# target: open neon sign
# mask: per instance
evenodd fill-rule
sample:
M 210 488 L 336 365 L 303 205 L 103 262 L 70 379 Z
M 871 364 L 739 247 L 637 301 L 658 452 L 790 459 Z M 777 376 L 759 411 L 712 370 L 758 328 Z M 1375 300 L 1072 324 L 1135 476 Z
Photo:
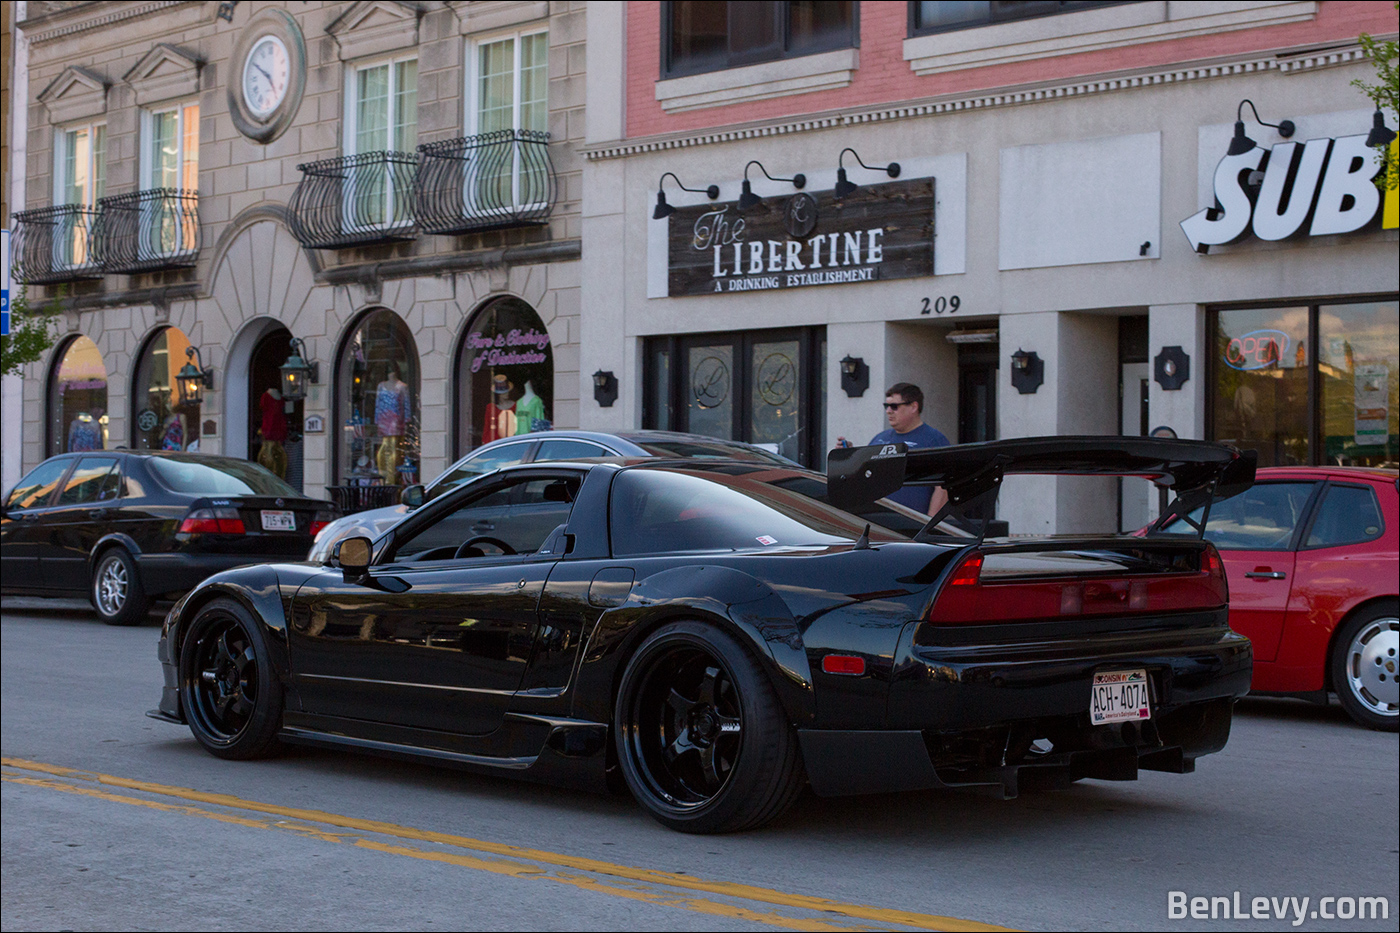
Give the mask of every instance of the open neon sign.
M 1224 357 L 1226 364 L 1235 369 L 1244 371 L 1263 369 L 1281 363 L 1290 343 L 1290 338 L 1285 332 L 1269 329 L 1251 332 L 1231 339 L 1227 346 Z

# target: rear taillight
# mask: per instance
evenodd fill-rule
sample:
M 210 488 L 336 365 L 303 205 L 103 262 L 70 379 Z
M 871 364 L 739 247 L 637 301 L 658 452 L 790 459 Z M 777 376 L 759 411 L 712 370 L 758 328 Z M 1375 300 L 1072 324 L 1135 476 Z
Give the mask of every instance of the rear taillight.
M 196 534 L 246 534 L 246 528 L 237 510 L 233 508 L 204 508 L 192 510 L 182 522 L 179 528 L 179 533 Z
M 1044 579 L 986 581 L 982 577 L 984 558 L 980 553 L 969 554 L 954 570 L 928 613 L 927 621 L 938 624 L 993 624 L 1003 622 L 1080 618 L 1104 615 L 1173 612 L 1214 608 L 1225 605 L 1228 600 L 1223 565 L 1215 548 L 1209 547 L 1201 553 L 1200 571 L 1121 577 L 1098 577 L 1050 580 Z
M 334 521 L 336 517 L 333 513 L 323 510 L 315 513 L 309 529 L 311 535 L 313 539 L 329 524 Z

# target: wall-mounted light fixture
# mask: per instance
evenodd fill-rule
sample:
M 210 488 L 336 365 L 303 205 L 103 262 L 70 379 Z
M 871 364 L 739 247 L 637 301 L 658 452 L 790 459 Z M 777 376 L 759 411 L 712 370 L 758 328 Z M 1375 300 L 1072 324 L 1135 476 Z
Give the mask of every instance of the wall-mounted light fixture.
M 593 374 L 594 390 L 594 397 L 600 407 L 612 407 L 618 396 L 618 380 L 612 371 L 604 371 L 600 369 Z
M 188 404 L 197 405 L 202 402 L 204 388 L 214 389 L 213 369 L 204 367 L 201 354 L 195 346 L 191 345 L 186 348 L 187 362 L 176 375 L 182 399 Z
M 1396 139 L 1397 133 L 1385 126 L 1384 117 L 1382 110 L 1378 109 L 1373 112 L 1373 124 L 1365 144 L 1370 147 L 1385 148 Z
M 840 360 L 841 374 L 841 386 L 849 398 L 861 397 L 869 387 L 869 369 L 863 358 L 847 356 Z
M 749 167 L 757 165 L 768 180 L 783 182 L 790 182 L 795 188 L 800 189 L 805 188 L 806 178 L 804 174 L 798 173 L 790 178 L 777 178 L 770 175 L 758 160 L 750 160 L 745 166 L 740 198 L 737 203 L 737 207 L 741 211 L 749 209 L 761 203 L 763 199 L 753 193 L 748 176 Z
M 1034 394 L 1044 382 L 1044 363 L 1035 351 L 1026 351 L 1019 348 L 1011 357 L 1011 382 L 1020 394 Z
M 719 187 L 713 184 L 703 189 L 696 189 L 685 187 L 674 173 L 668 172 L 662 175 L 658 183 L 657 202 L 653 212 L 652 218 L 658 220 L 663 219 L 675 212 L 676 208 L 667 203 L 663 189 L 664 179 L 669 176 L 675 180 L 677 185 L 681 190 L 694 193 L 705 193 L 710 200 L 715 200 L 719 197 L 720 191 Z
M 842 161 L 845 153 L 850 152 L 861 167 L 867 170 L 876 171 L 883 171 L 891 178 L 898 178 L 901 171 L 899 163 L 893 162 L 885 166 L 869 166 L 864 163 L 854 149 L 847 147 L 838 155 L 838 166 L 837 181 L 833 190 L 834 196 L 839 199 L 847 196 L 857 190 L 859 186 L 848 180 L 847 173 L 843 166 Z
M 1253 112 L 1256 121 L 1262 125 L 1277 129 L 1280 136 L 1286 139 L 1291 137 L 1296 129 L 1295 124 L 1290 120 L 1284 120 L 1277 124 L 1267 123 L 1260 118 L 1257 109 L 1251 100 L 1244 98 L 1237 107 L 1237 119 L 1234 126 L 1234 135 L 1227 150 L 1227 154 L 1232 156 L 1245 154 L 1255 148 L 1257 142 L 1245 135 L 1242 115 L 1243 105 L 1248 104 Z
M 290 357 L 279 367 L 281 376 L 281 394 L 286 401 L 296 401 L 306 398 L 310 383 L 318 382 L 319 367 L 317 361 L 304 359 L 307 354 L 304 342 L 301 338 L 292 337 L 290 341 Z
M 1190 359 L 1181 346 L 1164 346 L 1154 360 L 1154 380 L 1166 391 L 1179 390 L 1190 377 Z

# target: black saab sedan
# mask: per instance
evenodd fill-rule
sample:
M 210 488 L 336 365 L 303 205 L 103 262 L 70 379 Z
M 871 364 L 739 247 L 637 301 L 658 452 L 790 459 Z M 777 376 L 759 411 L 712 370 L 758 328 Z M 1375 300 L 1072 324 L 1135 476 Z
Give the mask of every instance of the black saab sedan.
M 101 618 L 112 625 L 135 625 L 147 614 L 151 598 L 176 597 L 215 572 L 246 564 L 297 558 L 305 554 L 318 530 L 339 516 L 330 502 L 306 498 L 285 482 L 259 465 L 240 460 L 201 454 L 112 450 L 55 456 L 24 475 L 0 506 L 0 593 L 51 597 L 87 595 Z
M 655 818 L 678 831 L 720 833 L 759 826 L 786 810 L 807 783 L 823 796 L 950 786 L 1013 797 L 1023 785 L 1064 786 L 1080 778 L 1133 779 L 1143 769 L 1183 773 L 1227 742 L 1234 700 L 1249 689 L 1250 642 L 1228 629 L 1226 579 L 1218 553 L 1198 536 L 990 539 L 945 528 L 938 517 L 909 531 L 905 512 L 878 499 L 903 482 L 938 483 L 954 505 L 978 503 L 1014 471 L 1151 474 L 1189 501 L 1247 488 L 1253 474 L 1222 481 L 1241 457 L 1224 445 L 1110 438 L 1051 438 L 906 452 L 901 444 L 832 453 L 833 478 L 774 463 L 651 458 L 521 464 L 484 475 L 425 504 L 376 539 L 347 537 L 327 561 L 245 567 L 209 578 L 169 611 L 158 646 L 165 686 L 155 718 L 186 725 L 214 756 L 240 760 L 271 754 L 282 741 L 336 747 L 597 788 L 623 783 Z

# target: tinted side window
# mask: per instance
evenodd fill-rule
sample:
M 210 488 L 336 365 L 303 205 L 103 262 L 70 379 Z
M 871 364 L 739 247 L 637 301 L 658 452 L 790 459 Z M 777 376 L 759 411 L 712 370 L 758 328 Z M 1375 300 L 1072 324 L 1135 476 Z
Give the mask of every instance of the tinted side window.
M 1323 547 L 1365 542 L 1379 538 L 1384 530 L 1384 525 L 1374 491 L 1369 487 L 1334 485 L 1327 489 L 1305 544 L 1307 548 Z
M 111 457 L 83 457 L 77 466 L 69 476 L 57 500 L 58 505 L 67 505 L 98 501 L 103 498 L 105 490 L 114 489 L 112 475 L 118 459 Z M 115 491 L 108 493 L 104 498 L 115 498 Z
M 1255 486 L 1239 495 L 1213 505 L 1205 537 L 1222 550 L 1283 550 L 1288 548 L 1315 484 L 1311 483 L 1268 483 Z M 1171 533 L 1194 534 L 1194 530 L 1183 519 L 1176 519 L 1161 530 Z M 1200 509 L 1191 515 L 1199 521 Z
M 72 464 L 72 459 L 46 461 L 22 478 L 12 491 L 7 503 L 7 508 L 18 509 L 40 507 L 46 505 L 58 482 Z
M 544 440 L 539 449 L 533 461 L 560 460 L 613 456 L 612 452 L 607 450 L 596 444 L 575 440 Z
M 515 444 L 506 444 L 470 457 L 435 482 L 432 489 L 433 495 L 441 495 L 475 477 L 503 467 L 523 462 L 533 442 L 523 442 Z

